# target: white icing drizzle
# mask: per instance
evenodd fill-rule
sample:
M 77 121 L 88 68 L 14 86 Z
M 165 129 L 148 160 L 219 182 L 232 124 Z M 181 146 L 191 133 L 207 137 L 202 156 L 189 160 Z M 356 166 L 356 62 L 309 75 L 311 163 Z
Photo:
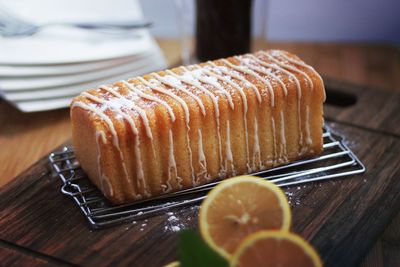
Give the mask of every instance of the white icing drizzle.
M 107 176 L 102 173 L 101 168 L 101 153 L 99 141 L 99 136 L 104 144 L 106 143 L 106 139 L 105 135 L 103 131 L 96 131 L 95 136 L 97 152 L 98 156 L 97 155 L 97 160 L 98 174 L 100 182 L 100 186 L 103 192 L 107 195 L 113 196 L 114 194 L 113 189 L 109 180 Z M 109 190 L 105 190 L 104 183 L 105 182 L 107 186 L 107 189 Z
M 232 87 L 238 90 L 241 97 L 243 101 L 244 107 L 244 112 L 247 113 L 248 109 L 248 103 L 247 98 L 242 88 L 241 87 L 225 77 L 222 76 L 210 71 L 206 69 L 203 69 L 203 72 L 208 75 L 211 76 L 212 76 L 228 84 Z M 226 91 L 229 93 L 227 90 Z
M 301 148 L 303 145 L 303 133 L 302 129 L 301 110 L 301 97 L 302 95 L 301 90 L 301 86 L 300 82 L 296 76 L 292 73 L 281 67 L 277 64 L 275 59 L 270 56 L 269 54 L 264 51 L 260 51 L 258 52 L 266 56 L 267 56 L 268 59 L 274 62 L 275 62 L 275 64 L 270 64 L 260 60 L 261 64 L 269 67 L 277 69 L 283 72 L 293 79 L 295 83 L 296 84 L 298 97 L 297 102 L 298 123 L 299 139 L 299 144 Z
M 274 165 L 275 165 L 278 159 L 277 151 L 277 147 L 276 142 L 277 141 L 276 134 L 276 130 L 275 121 L 272 115 L 271 116 L 271 125 L 273 140 L 273 160 L 272 160 Z
M 281 148 L 281 157 L 280 155 L 281 162 L 285 163 L 286 162 L 288 161 L 287 156 L 287 145 L 285 129 L 285 122 L 283 110 L 280 111 L 281 127 L 281 132 L 280 130 L 281 136 L 280 144 Z
M 173 72 L 169 70 L 167 70 L 165 71 L 179 80 L 196 88 L 200 90 L 206 94 L 210 97 L 213 103 L 214 109 L 216 114 L 216 118 L 220 119 L 219 118 L 219 112 L 218 101 L 217 97 L 203 86 L 202 86 L 198 80 L 194 79 L 194 77 L 192 76 L 190 71 L 185 73 L 184 75 L 178 75 Z M 188 78 L 188 75 L 190 75 L 190 78 Z
M 273 108 L 274 106 L 274 92 L 272 87 L 270 83 L 267 79 L 265 79 L 259 75 L 255 72 L 251 70 L 247 69 L 237 65 L 233 64 L 227 60 L 226 59 L 222 59 L 222 61 L 230 67 L 240 72 L 248 74 L 255 77 L 267 85 L 268 90 L 270 94 L 271 104 Z
M 140 148 L 140 139 L 138 134 L 136 134 L 135 136 L 134 134 L 135 142 L 135 147 L 134 149 L 135 153 L 136 173 L 137 178 L 138 182 L 138 189 L 139 187 L 139 181 L 141 181 L 143 186 L 145 189 L 145 195 L 149 195 L 147 188 L 147 183 L 146 185 L 143 169 L 143 165 Z M 140 194 L 138 197 L 138 198 L 142 198 Z
M 172 177 L 171 172 L 173 172 L 173 176 L 177 179 L 177 173 L 175 161 L 174 157 L 173 146 L 172 133 L 170 129 L 169 134 L 169 143 L 170 149 L 169 147 L 168 162 L 168 178 L 166 182 L 166 185 L 161 185 L 162 188 L 164 193 L 170 192 L 173 188 L 172 189 L 171 181 Z M 171 166 L 175 166 L 175 168 L 172 168 L 171 170 Z M 171 150 L 172 148 L 172 152 L 171 154 Z
M 310 88 L 313 89 L 313 85 L 314 87 L 312 80 L 308 75 L 308 74 L 301 70 L 291 65 L 286 64 L 283 62 L 276 59 L 274 55 L 278 54 L 280 56 L 284 56 L 282 55 L 284 54 L 277 50 L 275 50 L 271 53 L 266 53 L 269 59 L 278 65 L 284 68 L 291 70 L 300 74 L 304 76 L 307 81 L 310 85 Z
M 236 175 L 236 171 L 234 165 L 232 151 L 231 147 L 230 134 L 230 123 L 228 119 L 227 121 L 227 126 L 226 149 L 226 154 L 225 165 L 225 169 L 228 170 L 228 165 L 229 163 L 232 172 L 232 176 L 234 176 Z
M 171 128 L 169 131 L 169 154 L 168 165 L 169 163 L 168 172 L 168 177 L 167 184 L 170 184 L 171 179 L 174 178 L 176 179 L 178 186 L 179 190 L 180 189 L 183 187 L 181 183 L 182 183 L 182 178 L 178 177 L 177 168 L 175 158 L 173 140 L 173 134 Z
M 80 95 L 84 96 L 92 101 L 99 103 L 103 105 L 102 109 L 111 108 L 119 114 L 125 119 L 128 121 L 131 127 L 134 134 L 136 135 L 138 134 L 138 130 L 132 118 L 126 114 L 122 112 L 122 110 L 118 107 L 114 105 L 108 105 L 109 101 L 102 99 L 96 96 L 90 94 L 86 92 L 84 92 Z M 110 119 L 111 123 L 113 122 Z
M 229 69 L 223 66 L 219 66 L 213 62 L 211 61 L 206 62 L 216 68 L 214 71 L 217 70 L 223 73 L 224 74 L 241 81 L 242 82 L 243 82 L 246 87 L 249 87 L 254 90 L 255 93 L 257 97 L 258 102 L 260 103 L 262 102 L 262 98 L 256 86 L 255 86 L 246 79 L 239 75 L 238 75 L 232 71 L 229 71 Z
M 141 77 L 137 77 L 137 79 L 145 85 L 153 90 L 169 96 L 175 100 L 181 105 L 183 109 L 185 114 L 185 118 L 186 124 L 189 124 L 190 118 L 189 108 L 188 107 L 185 101 L 181 100 L 183 99 L 179 97 L 171 92 L 171 91 L 161 88 L 158 87 Z
M 259 169 L 260 169 L 264 168 L 262 166 L 260 150 L 259 138 L 258 127 L 258 122 L 255 116 L 254 121 L 254 136 L 253 155 L 253 171 L 256 171 L 257 169 L 256 163 L 258 160 L 259 164 Z
M 189 71 L 193 78 L 204 83 L 211 85 L 216 88 L 221 93 L 225 95 L 229 104 L 232 110 L 233 108 L 234 110 L 234 105 L 232 97 L 226 89 L 218 83 L 218 81 L 215 77 L 211 76 L 208 76 L 204 74 L 204 69 L 202 69 L 198 66 L 194 66 L 197 68 L 194 70 L 188 70 L 186 67 L 182 66 L 182 68 L 188 73 Z M 225 178 L 226 176 L 226 169 L 224 165 L 223 166 L 222 146 L 220 128 L 220 121 L 218 117 L 217 126 L 217 132 L 218 144 L 220 163 L 220 169 L 218 174 L 220 178 Z M 219 110 L 218 113 L 219 115 Z
M 160 104 L 165 107 L 170 117 L 172 122 L 175 122 L 176 118 L 172 108 L 170 107 L 168 103 L 161 99 L 151 95 L 144 92 L 127 81 L 123 80 L 121 82 L 131 91 L 141 97 L 148 100 L 153 101 Z M 142 164 L 140 146 L 140 140 L 138 135 L 135 135 L 135 156 L 136 162 L 137 170 L 137 177 L 144 177 L 143 169 Z M 162 184 L 161 186 L 163 193 L 167 193 L 171 191 L 172 187 L 167 181 L 166 185 Z M 155 152 L 153 147 L 153 154 L 155 155 Z M 156 158 L 155 156 L 153 157 Z
M 136 130 L 135 139 L 135 147 L 136 169 L 137 181 L 142 183 L 141 184 L 144 189 L 144 196 L 152 196 L 149 190 L 148 185 L 145 179 L 143 167 L 143 163 L 141 157 L 140 145 L 141 141 L 140 141 L 137 128 L 132 118 L 128 115 L 121 111 L 121 105 L 117 110 L 128 122 L 130 124 L 131 128 L 134 134 Z M 136 111 L 142 119 L 145 127 L 147 136 L 152 140 L 152 133 L 148 119 L 146 111 L 134 104 L 132 100 L 127 99 L 124 95 L 122 95 L 115 90 L 110 87 L 104 85 L 99 87 L 99 88 L 104 90 L 112 94 L 119 99 L 122 103 L 126 105 L 126 107 L 130 108 Z M 151 145 L 153 154 L 155 154 L 154 150 L 153 141 L 151 141 Z M 139 189 L 139 183 L 138 186 Z
M 223 170 L 222 161 L 222 148 L 221 144 L 220 125 L 220 113 L 218 103 L 218 99 L 213 93 L 203 86 L 201 84 L 193 75 L 192 72 L 183 67 L 182 67 L 186 72 L 182 75 L 178 75 L 171 71 L 167 70 L 166 72 L 170 74 L 179 80 L 190 85 L 191 85 L 205 93 L 211 98 L 214 107 L 217 130 L 218 147 L 220 162 L 221 162 L 220 169 L 221 170 Z
M 225 95 L 230 106 L 233 111 L 234 109 L 234 105 L 233 100 L 231 96 L 227 90 L 222 86 L 220 85 L 215 77 L 211 76 L 204 75 L 204 69 L 198 66 L 193 66 L 197 68 L 196 69 L 192 71 L 183 66 L 181 68 L 188 72 L 190 72 L 193 77 L 197 79 L 197 80 L 210 85 L 216 88 L 221 94 Z
M 128 82 L 124 80 L 120 81 L 130 90 L 136 94 L 140 97 L 141 97 L 148 100 L 153 101 L 160 104 L 165 107 L 173 123 L 176 119 L 176 118 L 172 108 L 168 105 L 168 103 L 154 96 L 147 94 Z
M 205 107 L 201 99 L 188 90 L 182 86 L 181 82 L 173 76 L 172 75 L 160 76 L 160 75 L 156 73 L 152 73 L 151 75 L 156 79 L 160 81 L 160 82 L 170 86 L 171 87 L 183 92 L 193 98 L 197 103 L 198 104 L 203 115 L 205 117 L 206 113 Z
M 310 129 L 310 110 L 309 105 L 306 105 L 306 122 L 305 120 L 306 126 L 306 143 L 309 147 L 313 142 L 312 141 Z
M 99 110 L 94 107 L 87 104 L 83 102 L 77 101 L 78 102 L 74 102 L 71 108 L 78 107 L 92 112 L 93 113 L 97 115 L 107 124 L 110 131 L 113 137 L 113 143 L 116 148 L 120 151 L 119 143 L 117 134 L 115 130 L 114 126 L 112 122 L 108 116 L 104 114 L 104 112 Z M 87 94 L 86 92 L 83 92 L 82 95 Z M 102 100 L 100 101 L 104 101 L 106 100 Z
M 121 106 L 114 108 L 122 115 L 124 115 L 124 114 L 121 110 L 122 105 L 134 110 L 138 113 L 142 120 L 145 127 L 147 136 L 151 139 L 153 138 L 151 129 L 147 115 L 146 111 L 143 109 L 134 104 L 135 103 L 131 100 L 130 100 L 123 95 L 122 95 L 115 90 L 110 87 L 106 86 L 100 86 L 99 88 L 109 92 L 119 99 L 120 103 L 118 104 Z M 125 118 L 130 122 L 132 121 L 133 123 L 132 119 L 128 120 L 130 117 L 125 114 Z M 108 102 L 111 103 L 113 102 Z
M 189 136 L 190 126 L 189 127 L 190 117 L 189 108 L 186 102 L 180 97 L 176 95 L 169 90 L 160 88 L 141 77 L 137 77 L 137 79 L 147 86 L 153 90 L 167 95 L 174 99 L 180 103 L 185 113 L 186 126 L 187 130 L 186 134 L 187 146 L 189 154 L 189 159 L 192 177 L 192 184 L 193 186 L 197 185 L 197 182 L 195 178 L 193 163 L 192 151 L 190 145 L 190 140 Z
M 299 73 L 304 76 L 310 85 L 312 91 L 314 86 L 314 85 L 311 78 L 310 78 L 308 74 L 301 70 L 296 67 L 286 64 L 283 62 L 277 60 L 274 56 L 275 55 L 280 56 L 287 60 L 289 62 L 293 63 L 292 60 L 279 50 L 273 50 L 272 52 L 268 53 L 267 53 L 271 59 L 272 60 L 279 65 L 280 65 L 285 68 L 289 69 L 295 72 Z M 305 130 L 306 132 L 306 136 L 308 135 L 307 132 L 309 133 L 310 131 L 309 124 L 306 124 Z M 308 140 L 306 140 L 306 143 L 310 141 Z M 314 72 L 316 71 L 314 70 L 313 70 Z
M 141 157 L 140 145 L 140 141 L 137 128 L 135 123 L 132 118 L 121 110 L 121 106 L 110 106 L 125 119 L 127 120 L 135 137 L 135 155 L 136 165 L 137 185 L 139 189 L 141 185 L 144 189 L 144 194 L 147 196 L 151 196 L 144 176 L 143 165 Z M 104 105 L 104 108 L 111 108 L 108 105 L 109 101 L 100 98 L 90 94 L 83 92 L 82 95 L 93 101 Z M 132 181 L 128 177 L 128 175 L 124 161 L 123 164 L 126 174 L 128 183 L 132 185 Z M 115 128 L 111 120 L 106 116 L 111 123 L 113 128 Z M 109 87 L 102 86 L 100 89 L 104 89 Z M 124 154 L 119 150 L 122 158 Z M 140 193 L 137 198 L 141 198 Z M 128 106 L 129 109 L 132 106 Z M 118 94 L 122 97 L 124 96 Z
M 244 60 L 245 65 L 246 65 L 254 70 L 263 74 L 271 77 L 278 81 L 278 82 L 282 88 L 285 95 L 286 97 L 288 92 L 288 91 L 286 86 L 282 80 L 276 75 L 269 71 L 264 70 L 261 68 L 257 66 L 251 65 L 250 60 L 249 62 L 245 61 Z M 262 61 L 253 55 L 251 54 L 246 55 L 252 58 L 252 59 L 258 63 L 263 66 L 265 66 L 263 61 Z
M 272 64 L 265 62 L 255 57 L 261 65 L 275 69 L 280 71 L 286 74 L 293 79 L 295 83 L 297 88 L 298 98 L 300 100 L 302 95 L 301 92 L 301 87 L 300 82 L 296 76 L 292 73 L 283 68 L 277 64 L 276 63 Z M 267 56 L 268 59 L 274 62 L 275 62 L 273 57 L 272 59 L 271 56 L 269 54 L 264 51 L 260 51 L 258 52 L 266 56 Z
M 120 148 L 118 136 L 113 123 L 109 117 L 105 114 L 103 110 L 100 110 L 83 102 L 77 102 L 79 101 L 75 102 L 74 102 L 71 108 L 79 107 L 86 110 L 90 111 L 99 116 L 107 125 L 110 131 L 113 138 L 113 143 L 120 155 L 122 168 L 127 182 L 128 182 L 131 186 L 132 182 L 129 178 L 124 158 L 124 156 Z M 83 91 L 82 95 L 87 96 L 93 96 L 89 94 Z M 102 102 L 105 103 L 105 100 L 97 98 Z M 97 97 L 94 96 L 96 99 Z
M 207 168 L 207 164 L 206 159 L 203 148 L 202 133 L 201 129 L 199 127 L 198 132 L 198 136 L 199 140 L 198 145 L 198 151 L 199 165 L 201 170 L 200 173 L 197 174 L 197 178 L 199 179 L 202 177 L 204 177 L 208 182 L 211 178 L 211 177 L 208 173 Z
M 322 78 L 319 74 L 319 73 L 315 71 L 315 70 L 312 66 L 308 65 L 301 61 L 297 60 L 294 59 L 289 57 L 283 53 L 279 54 L 288 61 L 292 63 L 303 67 L 308 69 L 314 73 L 320 81 L 323 87 L 324 84 Z M 323 89 L 323 101 L 327 100 L 326 99 L 326 95 L 324 87 Z
M 234 88 L 237 89 L 242 98 L 244 109 L 243 116 L 245 131 L 246 152 L 246 158 L 247 160 L 246 165 L 248 169 L 249 172 L 251 172 L 249 151 L 248 132 L 247 117 L 248 107 L 248 103 L 247 98 L 241 87 L 239 86 L 228 79 L 222 76 L 212 72 L 204 69 L 204 71 L 207 75 L 216 77 L 218 79 L 225 82 Z
M 102 180 L 105 181 L 105 182 L 110 193 L 110 196 L 113 196 L 114 194 L 113 188 L 107 176 L 103 174 L 102 176 Z

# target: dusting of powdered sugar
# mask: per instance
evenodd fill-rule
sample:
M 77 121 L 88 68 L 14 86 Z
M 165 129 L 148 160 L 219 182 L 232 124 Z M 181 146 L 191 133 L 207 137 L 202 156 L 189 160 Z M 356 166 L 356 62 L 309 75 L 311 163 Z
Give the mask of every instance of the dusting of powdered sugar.
M 167 232 L 178 232 L 184 228 L 185 228 L 186 224 L 180 219 L 182 218 L 177 217 L 174 212 L 167 212 L 167 218 L 164 226 L 164 230 Z
M 303 195 L 301 192 L 303 189 L 307 188 L 308 185 L 306 184 L 299 184 L 299 185 L 291 187 L 285 187 L 284 192 L 288 201 L 289 204 L 292 208 L 297 206 L 301 205 L 301 199 Z
M 291 207 L 297 206 L 301 204 L 300 200 L 296 195 L 296 194 L 290 191 L 285 191 L 285 194 L 287 198 L 288 202 Z
M 197 217 L 199 206 L 192 206 L 183 210 L 175 211 L 169 211 L 165 213 L 164 223 L 163 228 L 165 232 L 178 232 L 184 229 L 191 228 L 195 227 L 197 222 Z M 146 230 L 151 224 L 149 224 L 150 217 L 147 219 L 142 218 L 147 214 L 141 211 L 134 214 L 139 217 L 130 223 L 132 226 L 137 227 L 138 231 L 142 232 Z M 129 230 L 132 227 L 128 226 L 125 230 Z
M 176 212 L 170 211 L 166 213 L 166 218 L 164 227 L 164 231 L 167 232 L 178 232 L 184 229 L 192 227 L 196 222 L 196 218 L 192 216 L 193 212 L 182 212 Z M 189 209 L 192 211 L 196 211 L 198 210 L 198 206 L 193 206 Z M 197 212 L 195 212 L 195 216 L 197 216 Z

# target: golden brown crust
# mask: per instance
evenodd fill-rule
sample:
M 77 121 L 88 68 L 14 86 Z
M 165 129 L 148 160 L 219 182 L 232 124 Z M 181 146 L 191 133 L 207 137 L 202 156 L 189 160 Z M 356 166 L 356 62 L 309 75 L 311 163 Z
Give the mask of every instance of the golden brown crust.
M 120 81 L 112 85 L 89 90 L 74 99 L 71 105 L 71 115 L 75 153 L 82 167 L 97 187 L 114 203 L 124 203 L 206 183 L 211 180 L 258 171 L 322 153 L 323 102 L 325 97 L 324 86 L 320 76 L 296 56 L 287 52 L 274 50 L 214 61 L 150 74 L 124 82 Z

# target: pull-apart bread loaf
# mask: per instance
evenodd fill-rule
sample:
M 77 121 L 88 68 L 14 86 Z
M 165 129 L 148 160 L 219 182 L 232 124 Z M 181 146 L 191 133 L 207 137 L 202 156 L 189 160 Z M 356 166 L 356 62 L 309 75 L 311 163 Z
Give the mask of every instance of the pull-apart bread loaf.
M 317 72 L 294 55 L 284 51 L 271 50 L 237 56 L 150 74 L 85 91 L 72 101 L 71 110 L 74 149 L 81 166 L 96 186 L 114 203 L 125 203 L 200 185 L 208 182 L 267 169 L 321 153 L 323 148 L 322 132 L 323 122 L 323 104 L 325 97 L 323 81 Z

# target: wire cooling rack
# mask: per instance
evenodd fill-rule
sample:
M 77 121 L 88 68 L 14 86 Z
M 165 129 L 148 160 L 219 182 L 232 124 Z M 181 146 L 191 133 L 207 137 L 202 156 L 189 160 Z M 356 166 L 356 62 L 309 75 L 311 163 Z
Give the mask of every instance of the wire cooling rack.
M 157 213 L 170 209 L 198 202 L 205 198 L 207 192 L 220 182 L 220 181 L 173 193 L 168 194 L 149 200 L 145 200 L 131 204 L 115 205 L 108 201 L 96 187 L 91 183 L 86 175 L 80 167 L 78 162 L 75 157 L 72 147 L 66 146 L 60 151 L 53 152 L 49 155 L 49 159 L 54 175 L 59 177 L 63 184 L 61 188 L 62 193 L 71 197 L 84 214 L 92 227 L 96 229 L 121 223 L 145 218 Z M 365 172 L 365 167 L 352 151 L 345 144 L 342 137 L 333 133 L 328 127 L 324 127 L 323 140 L 324 138 L 324 151 L 322 155 L 311 159 L 297 161 L 290 164 L 259 172 L 251 174 L 267 179 L 281 187 L 296 185 L 347 176 Z

